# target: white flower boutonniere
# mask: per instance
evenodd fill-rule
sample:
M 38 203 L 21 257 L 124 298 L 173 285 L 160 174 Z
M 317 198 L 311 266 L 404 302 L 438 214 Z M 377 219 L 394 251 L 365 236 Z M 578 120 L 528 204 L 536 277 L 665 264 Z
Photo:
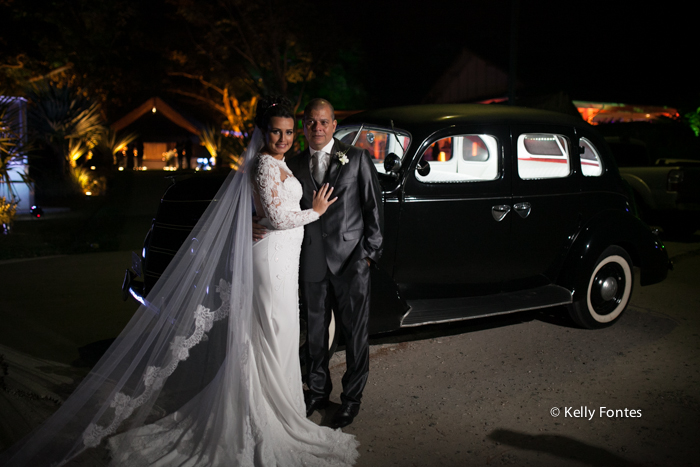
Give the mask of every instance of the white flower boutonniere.
M 347 153 L 350 149 L 346 149 L 348 150 L 336 152 L 335 156 L 337 157 L 338 163 L 342 166 L 348 163 L 349 161 L 348 156 L 347 158 Z

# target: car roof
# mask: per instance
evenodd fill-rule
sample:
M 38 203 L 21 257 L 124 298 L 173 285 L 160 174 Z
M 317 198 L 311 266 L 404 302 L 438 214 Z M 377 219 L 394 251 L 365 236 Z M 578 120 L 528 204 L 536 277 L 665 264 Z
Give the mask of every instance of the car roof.
M 582 126 L 589 126 L 583 119 L 569 115 L 550 111 L 503 105 L 485 104 L 433 104 L 429 105 L 421 105 L 386 108 L 366 111 L 351 115 L 341 122 L 341 126 L 362 123 L 373 124 L 390 128 L 392 119 L 395 127 L 412 131 L 419 129 L 436 129 L 454 125 L 471 124 L 542 124 Z

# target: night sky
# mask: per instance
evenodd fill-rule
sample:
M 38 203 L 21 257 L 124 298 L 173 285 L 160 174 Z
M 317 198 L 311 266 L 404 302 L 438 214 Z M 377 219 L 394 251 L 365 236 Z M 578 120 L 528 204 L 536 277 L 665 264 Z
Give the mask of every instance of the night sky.
M 700 104 L 700 93 L 696 70 L 698 39 L 697 15 L 688 3 L 668 1 L 649 4 L 615 1 L 562 2 L 519 0 L 517 69 L 519 82 L 530 92 L 542 94 L 565 92 L 573 99 L 633 104 L 664 105 L 693 109 Z M 438 78 L 465 47 L 507 72 L 508 68 L 512 0 L 451 1 L 443 0 L 415 1 L 356 0 L 314 2 L 314 16 L 325 18 L 322 24 L 302 24 L 322 41 L 331 36 L 344 48 L 354 50 L 361 59 L 355 64 L 359 71 L 353 78 L 366 90 L 365 108 L 420 103 Z M 161 55 L 148 58 L 148 51 L 132 45 L 120 58 L 125 66 L 140 70 L 143 89 L 127 89 L 135 103 L 161 91 L 165 59 Z M 173 6 L 170 0 L 133 0 L 135 5 L 147 5 L 139 10 L 142 16 L 131 20 L 167 44 L 171 45 L 188 38 L 171 23 Z M 6 5 L 29 5 L 54 4 L 51 0 L 7 0 Z M 10 42 L 18 39 L 10 23 L 0 38 Z M 118 67 L 119 63 L 107 62 Z
M 697 74 L 697 15 L 687 6 L 681 7 L 678 2 L 661 2 L 646 5 L 641 2 L 556 2 L 561 6 L 551 7 L 555 2 L 520 1 L 519 11 L 517 79 L 536 92 L 565 91 L 572 99 L 656 105 L 687 106 L 700 104 Z M 365 84 L 376 103 L 382 105 L 420 102 L 437 78 L 465 46 L 502 69 L 508 70 L 511 0 L 453 2 L 441 0 L 401 3 L 360 0 L 343 4 L 343 21 L 332 33 L 361 38 L 369 77 Z

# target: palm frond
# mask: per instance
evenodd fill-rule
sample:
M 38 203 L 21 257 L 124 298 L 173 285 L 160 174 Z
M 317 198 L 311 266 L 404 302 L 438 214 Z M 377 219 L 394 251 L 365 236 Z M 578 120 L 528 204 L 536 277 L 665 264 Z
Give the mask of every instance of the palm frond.
M 113 155 L 117 154 L 140 136 L 136 133 L 131 133 L 121 136 L 115 131 L 109 128 L 103 136 L 101 142 L 106 149 Z
M 0 184 L 7 187 L 5 190 L 10 197 L 12 203 L 16 204 L 17 196 L 12 184 L 11 173 L 15 165 L 22 161 L 24 155 L 22 152 L 23 146 L 21 137 L 15 126 L 18 117 L 11 98 L 6 96 L 0 96 Z M 14 172 L 20 175 L 24 183 L 28 183 L 28 179 L 22 171 L 15 170 Z

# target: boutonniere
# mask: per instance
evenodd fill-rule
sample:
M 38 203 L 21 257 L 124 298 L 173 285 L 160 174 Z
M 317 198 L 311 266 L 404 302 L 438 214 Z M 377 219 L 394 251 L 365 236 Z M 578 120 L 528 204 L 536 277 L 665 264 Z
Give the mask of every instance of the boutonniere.
M 348 163 L 349 161 L 347 154 L 349 150 L 349 148 L 344 151 L 339 151 L 335 153 L 335 156 L 340 166 L 342 166 Z

